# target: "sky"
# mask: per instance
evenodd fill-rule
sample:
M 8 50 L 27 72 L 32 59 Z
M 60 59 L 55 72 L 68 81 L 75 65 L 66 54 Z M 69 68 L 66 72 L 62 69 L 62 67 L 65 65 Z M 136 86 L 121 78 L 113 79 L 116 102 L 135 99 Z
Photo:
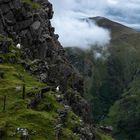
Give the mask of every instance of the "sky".
M 90 17 L 100 16 L 105 17 L 123 24 L 130 27 L 137 29 L 140 29 L 140 0 L 50 0 L 53 5 L 54 9 L 54 17 L 52 21 L 52 23 L 56 30 L 56 33 L 60 36 L 59 40 L 64 47 L 75 46 L 79 46 L 82 48 L 86 48 L 92 44 L 97 44 L 95 45 L 103 46 L 109 43 L 110 39 L 110 32 L 106 29 L 104 29 L 89 21 L 83 20 L 84 19 Z

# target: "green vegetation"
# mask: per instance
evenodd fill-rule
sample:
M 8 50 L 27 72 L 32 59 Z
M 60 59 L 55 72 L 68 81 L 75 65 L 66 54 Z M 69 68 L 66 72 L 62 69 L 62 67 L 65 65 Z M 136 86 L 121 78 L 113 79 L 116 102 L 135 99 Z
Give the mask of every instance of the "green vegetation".
M 26 86 L 26 93 L 32 92 L 35 93 L 42 87 L 47 86 L 43 83 L 42 83 L 35 78 L 24 70 L 20 65 L 14 64 L 9 64 L 5 63 L 0 65 L 0 70 L 4 72 L 4 78 L 0 78 L 0 130 L 4 135 L 4 139 L 9 139 L 14 140 L 19 139 L 20 135 L 20 134 L 13 135 L 18 127 L 25 128 L 29 130 L 30 135 L 30 139 L 36 140 L 40 139 L 41 140 L 46 140 L 55 139 L 55 133 L 54 129 L 56 120 L 58 116 L 57 111 L 57 109 L 63 108 L 63 105 L 57 102 L 55 98 L 55 93 L 51 91 L 50 91 L 43 96 L 45 96 L 40 103 L 40 104 L 37 105 L 35 109 L 27 109 L 27 105 L 28 101 L 31 97 L 26 96 L 25 100 L 22 99 L 22 85 L 25 84 Z M 72 140 L 77 140 L 77 137 L 73 134 L 73 130 L 79 123 L 79 119 L 73 112 L 69 112 L 64 126 L 62 126 L 62 133 L 61 138 L 62 140 L 66 138 L 67 137 L 71 137 Z M 7 96 L 6 103 L 6 108 L 4 112 L 3 111 L 3 100 L 5 94 Z
M 139 104 L 140 98 L 140 93 L 139 86 L 138 86 L 140 82 L 140 78 L 137 78 L 131 85 L 130 83 L 129 89 L 125 91 L 120 100 L 116 101 L 116 102 L 111 108 L 107 118 L 105 119 L 105 123 L 113 126 L 114 128 L 114 135 L 119 139 L 132 139 L 139 140 L 140 138 L 140 133 L 139 135 L 140 127 L 140 120 L 139 122 L 140 114 L 140 102 Z
M 139 47 L 140 34 L 131 29 L 125 27 L 120 25 L 114 26 L 114 23 L 109 23 L 111 24 L 112 34 L 113 37 L 110 44 L 109 49 L 110 56 L 108 58 L 104 63 L 100 62 L 96 68 L 98 73 L 100 73 L 93 78 L 94 84 L 97 80 L 101 82 L 100 86 L 97 88 L 95 83 L 92 88 L 91 94 L 93 95 L 93 105 L 95 108 L 92 116 L 96 116 L 97 122 L 101 122 L 105 125 L 109 125 L 113 126 L 113 133 L 115 137 L 119 140 L 125 139 L 126 140 L 130 139 L 135 140 L 139 140 L 140 138 L 139 132 L 140 124 L 139 120 L 140 116 L 140 102 L 139 104 L 140 96 L 140 90 L 139 86 L 140 82 L 140 77 L 139 73 L 140 67 L 140 45 Z M 108 21 L 104 20 L 104 25 L 108 25 Z M 118 32 L 114 31 L 117 28 L 119 28 Z M 101 108 L 97 111 L 96 112 L 97 107 Z M 105 112 L 102 110 L 106 109 Z M 104 71 L 101 69 L 105 69 Z M 100 77 L 97 76 L 100 75 Z
M 117 140 L 139 140 L 140 138 L 139 131 L 140 133 L 140 120 L 139 122 L 140 114 L 140 83 L 140 33 L 134 30 L 117 23 L 116 23 L 104 18 L 98 17 L 97 18 L 93 18 L 99 26 L 107 28 L 110 30 L 112 39 L 108 47 L 107 57 L 104 57 L 104 53 L 97 48 L 99 47 L 93 46 L 89 52 L 85 51 L 80 52 L 76 49 L 74 50 L 78 52 L 71 51 L 70 54 L 73 64 L 74 63 L 78 70 L 82 69 L 85 73 L 80 72 L 84 75 L 85 83 L 85 89 L 89 89 L 86 96 L 91 104 L 91 107 L 93 115 L 94 122 L 98 124 L 113 126 L 113 134 Z M 102 58 L 97 58 L 94 56 L 95 52 L 102 52 Z M 88 67 L 90 67 L 92 74 L 89 76 L 87 75 L 88 71 Z M 84 66 L 80 65 L 82 62 L 86 62 Z M 86 56 L 91 56 L 90 51 L 93 54 L 91 58 Z
M 110 136 L 106 135 L 102 132 L 96 132 L 97 138 L 100 140 L 115 140 Z
M 9 39 L 3 36 L 0 36 L 1 41 L 9 41 L 10 45 L 7 46 L 7 53 L 0 53 L 0 56 L 5 62 L 0 64 L 0 133 L 3 140 L 18 140 L 21 134 L 16 132 L 16 128 L 26 128 L 29 133 L 29 138 L 32 140 L 52 140 L 56 139 L 55 129 L 57 120 L 59 116 L 57 109 L 64 109 L 64 105 L 56 101 L 56 93 L 51 90 L 44 94 L 43 98 L 40 101 L 33 109 L 28 108 L 28 104 L 34 97 L 36 93 L 39 93 L 40 89 L 47 86 L 47 84 L 43 83 L 37 79 L 23 68 L 21 65 L 17 64 L 17 60 L 13 63 L 9 63 L 9 59 L 14 58 L 18 59 L 20 55 L 20 50 L 14 47 L 12 40 L 7 40 Z M 66 118 L 65 122 L 61 127 L 60 140 L 70 139 L 73 140 L 78 140 L 77 136 L 74 134 L 75 128 L 79 127 L 80 118 L 71 111 L 69 111 Z M 23 99 L 23 86 L 25 86 L 25 99 Z M 27 95 L 31 92 L 31 96 Z
M 21 134 L 16 131 L 17 128 L 25 128 L 28 130 L 29 134 L 29 139 L 32 140 L 55 140 L 56 138 L 56 133 L 55 129 L 59 115 L 57 111 L 59 109 L 64 109 L 64 105 L 56 101 L 56 93 L 52 91 L 51 90 L 45 93 L 43 97 L 37 105 L 32 109 L 27 106 L 29 102 L 30 101 L 34 98 L 35 94 L 39 92 L 41 88 L 48 86 L 37 79 L 23 68 L 20 64 L 14 63 L 8 63 L 8 60 L 1 64 L 0 65 L 0 132 L 3 137 L 1 138 L 4 140 L 17 140 L 20 138 Z M 60 128 L 60 135 L 59 139 L 62 140 L 79 140 L 79 139 L 75 133 L 78 129 L 80 126 L 80 118 L 75 114 L 71 111 L 68 111 L 65 121 Z M 12 50 L 15 50 L 15 54 L 13 54 L 18 60 L 19 54 L 19 49 L 16 49 L 13 44 L 9 50 L 9 52 L 12 56 Z M 5 59 L 7 59 L 8 52 L 0 55 Z M 25 85 L 25 99 L 23 99 L 23 85 Z M 29 96 L 29 93 L 31 93 L 31 96 Z
M 0 58 L 2 58 L 4 62 L 8 62 L 7 63 L 10 61 L 14 61 L 13 62 L 17 60 L 17 59 L 20 55 L 20 53 L 19 49 L 14 46 L 14 41 L 13 43 L 12 39 L 5 37 L 4 36 L 0 34 L 0 41 L 7 42 L 7 44 L 9 45 L 5 46 L 5 53 L 1 53 L 0 51 Z
M 55 113 L 46 113 L 48 112 L 41 113 L 37 111 L 29 109 L 27 109 L 27 102 L 28 98 L 26 96 L 26 100 L 22 100 L 22 85 L 25 84 L 26 86 L 26 92 L 31 91 L 32 88 L 39 88 L 45 86 L 44 84 L 38 81 L 29 74 L 19 65 L 3 64 L 4 65 L 0 65 L 0 70 L 4 70 L 4 78 L 0 80 L 0 119 L 1 125 L 0 130 L 5 132 L 5 139 L 12 139 L 12 134 L 14 133 L 17 127 L 26 128 L 31 131 L 36 131 L 36 132 L 35 136 L 31 136 L 31 139 L 39 138 L 40 139 L 44 137 L 52 137 L 54 117 Z M 5 94 L 7 96 L 6 105 L 6 109 L 4 113 L 3 111 L 3 98 Z M 14 137 L 13 138 L 14 139 L 18 139 L 18 135 Z M 21 86 L 21 89 L 16 89 Z M 47 135 L 49 134 L 50 136 Z
M 73 134 L 73 132 L 69 129 L 65 128 L 63 129 L 62 130 L 62 140 L 68 140 L 66 139 L 75 140 L 79 140 L 75 134 Z
M 34 2 L 31 0 L 21 0 L 21 1 L 30 5 L 33 9 L 37 9 L 41 8 L 41 5 L 39 3 L 35 2 Z
M 69 112 L 67 117 L 66 120 L 67 120 L 64 125 L 66 127 L 70 129 L 71 130 L 76 131 L 80 125 L 80 118 L 77 116 L 71 111 L 72 112 Z
M 16 63 L 8 63 L 8 61 L 7 56 L 13 56 L 17 58 L 18 60 L 19 54 L 19 49 L 16 49 L 12 43 L 8 49 L 8 53 L 3 54 L 2 52 L 0 55 L 4 60 L 7 60 L 4 63 L 0 64 L 0 132 L 2 136 L 3 134 L 3 140 L 8 140 L 6 139 L 14 140 L 18 140 L 20 137 L 20 133 L 17 133 L 16 130 L 18 128 L 25 128 L 28 130 L 29 134 L 29 138 L 32 140 L 52 140 L 56 139 L 55 130 L 55 126 L 57 121 L 58 115 L 57 110 L 59 109 L 63 109 L 64 107 L 63 105 L 57 102 L 55 96 L 55 92 L 51 91 L 44 93 L 44 97 L 42 99 L 39 104 L 38 104 L 32 109 L 28 108 L 27 105 L 28 104 L 30 100 L 32 100 L 35 95 L 35 94 L 39 92 L 41 88 L 48 86 L 37 79 L 32 75 L 26 71 L 23 67 L 15 62 Z M 63 140 L 69 138 L 72 140 L 77 140 L 77 136 L 73 132 L 75 127 L 79 124 L 79 117 L 77 116 L 72 112 L 68 112 L 67 118 L 64 125 L 61 127 L 62 131 L 60 135 L 60 139 Z M 25 85 L 25 99 L 22 98 L 23 90 L 23 85 Z M 28 96 L 28 92 L 32 94 L 32 96 Z

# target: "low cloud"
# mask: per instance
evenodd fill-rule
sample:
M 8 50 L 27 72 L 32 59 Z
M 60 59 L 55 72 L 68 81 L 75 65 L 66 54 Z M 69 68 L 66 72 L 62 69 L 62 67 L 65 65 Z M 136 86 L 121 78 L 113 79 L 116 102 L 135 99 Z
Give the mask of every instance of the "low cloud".
M 91 23 L 81 20 L 81 19 L 85 18 L 98 16 L 102 16 L 126 25 L 127 26 L 138 29 L 140 28 L 140 14 L 139 16 L 140 10 L 140 1 L 138 0 L 108 0 L 56 0 L 50 0 L 53 4 L 55 13 L 54 18 L 52 22 L 56 29 L 56 34 L 57 32 L 60 36 L 60 42 L 65 46 L 80 46 L 85 47 L 89 45 L 90 44 L 94 44 L 103 45 L 109 42 L 110 39 L 109 32 L 105 29 L 99 27 L 93 23 L 92 25 Z
M 64 47 L 69 47 L 73 46 L 77 47 L 86 48 L 91 45 L 95 44 L 99 46 L 103 46 L 109 43 L 110 39 L 110 35 L 108 31 L 108 30 L 101 28 L 94 24 L 89 21 L 77 19 L 75 18 L 63 17 L 58 19 L 54 21 L 53 22 L 53 23 L 56 29 L 56 31 L 60 36 L 59 41 L 60 39 L 60 41 Z
M 83 7 L 82 4 L 80 9 L 79 5 L 80 6 L 77 0 L 66 0 L 64 1 L 60 0 L 59 2 L 56 0 L 52 0 L 54 7 L 55 14 L 52 23 L 56 30 L 56 33 L 58 33 L 60 37 L 59 40 L 64 47 L 69 47 L 73 46 L 77 47 L 86 48 L 90 46 L 90 45 L 94 45 L 103 46 L 109 43 L 110 39 L 110 34 L 108 30 L 97 26 L 95 23 L 91 22 L 88 20 L 83 20 L 87 18 L 86 13 L 82 11 Z

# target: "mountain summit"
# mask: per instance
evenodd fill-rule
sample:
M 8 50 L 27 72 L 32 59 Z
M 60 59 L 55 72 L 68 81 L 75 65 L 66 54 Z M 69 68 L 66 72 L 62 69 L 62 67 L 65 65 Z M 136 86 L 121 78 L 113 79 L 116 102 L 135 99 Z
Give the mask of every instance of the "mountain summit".
M 126 35 L 129 34 L 136 33 L 138 32 L 133 29 L 123 25 L 114 21 L 112 21 L 104 17 L 103 17 L 97 16 L 99 17 L 94 17 L 88 18 L 93 21 L 99 26 L 107 29 L 111 31 L 112 35 L 111 33 L 113 39 L 119 36 L 126 34 Z
M 100 123 L 106 126 L 106 125 L 113 126 L 113 134 L 117 140 L 129 140 L 127 139 L 136 140 L 140 139 L 139 131 L 140 125 L 139 121 L 140 115 L 139 111 L 140 109 L 140 102 L 139 104 L 140 96 L 139 90 L 140 76 L 140 64 L 139 66 L 140 60 L 140 33 L 134 30 L 119 23 L 115 22 L 103 17 L 88 18 L 99 26 L 105 28 L 109 30 L 111 34 L 111 39 L 110 43 L 106 46 L 102 47 L 101 46 L 91 45 L 91 48 L 88 50 L 81 50 L 79 45 L 79 48 L 66 48 L 69 60 L 77 69 L 84 77 L 84 83 L 85 91 L 84 95 L 86 99 L 90 102 L 93 116 L 94 123 Z

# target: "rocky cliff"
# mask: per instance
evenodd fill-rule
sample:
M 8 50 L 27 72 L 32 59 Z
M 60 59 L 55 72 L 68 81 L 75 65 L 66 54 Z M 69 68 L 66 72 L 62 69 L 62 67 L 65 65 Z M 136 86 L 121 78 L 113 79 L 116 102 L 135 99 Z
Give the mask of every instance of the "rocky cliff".
M 58 35 L 54 34 L 54 29 L 51 25 L 50 20 L 53 16 L 52 4 L 45 0 L 32 1 L 20 0 L 22 1 L 16 0 L 11 1 L 9 0 L 4 0 L 0 2 L 0 17 L 1 15 L 0 24 L 0 33 L 3 35 L 13 39 L 15 45 L 19 43 L 21 44 L 21 50 L 22 56 L 20 61 L 27 70 L 31 71 L 35 75 L 42 81 L 51 85 L 57 86 L 60 85 L 60 88 L 63 93 L 66 93 L 67 89 L 71 88 L 81 93 L 82 96 L 83 90 L 83 81 L 81 76 L 74 69 L 69 63 L 66 59 L 64 50 L 61 45 L 58 41 Z
M 0 6 L 0 10 L 1 10 L 0 14 L 1 18 L 0 23 L 0 33 L 5 36 L 12 38 L 15 44 L 21 43 L 20 44 L 22 45 L 21 50 L 22 48 L 22 59 L 26 61 L 25 64 L 27 69 L 31 70 L 31 71 L 39 77 L 42 81 L 52 83 L 57 85 L 61 85 L 61 89 L 62 87 L 64 91 L 65 89 L 66 91 L 68 79 L 72 78 L 70 77 L 76 77 L 74 78 L 76 79 L 72 80 L 70 87 L 71 86 L 82 93 L 82 78 L 76 73 L 72 67 L 67 61 L 65 58 L 65 54 L 64 50 L 61 45 L 58 41 L 58 35 L 54 34 L 54 29 L 51 25 L 50 20 L 52 18 L 53 14 L 52 6 L 48 1 L 44 0 L 40 1 L 21 0 L 16 0 L 12 1 L 8 0 L 2 0 Z M 32 60 L 32 66 L 37 65 L 39 66 L 35 69 L 29 64 L 28 65 L 28 60 Z
M 55 95 L 59 103 L 63 105 L 65 109 L 57 109 L 57 113 L 60 117 L 61 122 L 67 115 L 68 111 L 66 111 L 69 105 L 72 109 L 81 119 L 80 121 L 81 127 L 75 130 L 72 129 L 73 133 L 77 133 L 75 137 L 84 140 L 94 140 L 95 136 L 93 131 L 89 125 L 86 124 L 90 122 L 90 113 L 89 106 L 87 102 L 83 97 L 83 78 L 74 68 L 68 61 L 65 56 L 65 52 L 58 40 L 58 35 L 54 34 L 55 29 L 51 25 L 50 21 L 53 16 L 53 11 L 52 4 L 46 0 L 1 0 L 0 3 L 0 52 L 1 74 L 3 71 L 7 73 L 12 76 L 11 82 L 8 84 L 13 86 L 13 85 L 22 83 L 27 81 L 28 84 L 32 86 L 33 79 L 31 79 L 26 75 L 24 80 L 21 75 L 25 73 L 25 71 L 29 72 L 33 76 L 35 76 L 41 83 L 41 81 L 49 86 L 49 88 L 47 87 L 39 89 L 39 93 L 28 92 L 26 96 L 32 98 L 28 104 L 26 100 L 27 108 L 27 113 L 33 113 L 33 111 L 29 112 L 28 108 L 33 109 L 36 111 L 45 111 L 44 106 L 46 109 L 46 101 L 43 97 L 43 93 L 51 90 L 54 91 L 55 86 L 60 86 L 60 91 L 61 95 Z M 1 124 L 0 129 L 0 138 L 4 137 L 6 133 L 9 137 L 9 126 L 6 132 L 6 127 L 6 126 Z M 2 84 L 2 91 L 4 86 L 7 90 L 8 85 L 5 85 L 9 77 L 2 77 L 3 73 L 0 78 L 4 79 L 6 82 Z M 25 70 L 23 71 L 16 66 L 17 64 L 23 66 Z M 18 85 L 16 88 L 16 93 L 22 88 Z M 22 115 L 26 118 L 28 117 L 20 114 L 20 121 L 22 121 Z M 14 101 L 14 96 L 10 96 L 13 104 Z M 14 47 L 18 44 L 22 45 L 19 48 Z M 38 121 L 38 115 L 36 114 L 36 119 L 37 123 L 40 119 Z M 71 116 L 71 121 L 74 121 L 75 118 Z M 49 106 L 47 103 L 47 111 L 48 109 L 48 105 L 51 109 L 51 102 Z M 16 79 L 20 80 L 19 83 L 14 81 Z M 11 128 L 17 126 L 14 123 Z M 58 124 L 57 127 L 61 127 L 62 124 Z M 42 103 L 40 106 L 40 102 L 45 103 L 45 106 Z M 35 114 L 30 114 L 32 118 Z M 0 98 L 4 93 L 0 92 L 1 94 Z M 17 103 L 17 108 L 21 108 L 18 105 Z M 30 116 L 26 121 L 31 119 Z M 36 91 L 35 87 L 31 87 Z M 5 90 L 8 91 L 6 96 L 8 96 L 9 91 Z M 20 112 L 16 112 L 15 116 Z M 25 106 L 25 105 L 22 101 L 22 105 Z M 41 110 L 38 106 L 42 107 L 43 106 Z M 19 73 L 14 75 L 13 73 Z M 23 86 L 23 92 L 25 90 Z M 4 114 L 0 114 L 2 117 Z M 12 124 L 15 122 L 13 120 Z M 23 98 L 24 100 L 24 93 Z M 53 100 L 49 101 L 52 102 Z M 11 135 L 15 136 L 14 134 Z

